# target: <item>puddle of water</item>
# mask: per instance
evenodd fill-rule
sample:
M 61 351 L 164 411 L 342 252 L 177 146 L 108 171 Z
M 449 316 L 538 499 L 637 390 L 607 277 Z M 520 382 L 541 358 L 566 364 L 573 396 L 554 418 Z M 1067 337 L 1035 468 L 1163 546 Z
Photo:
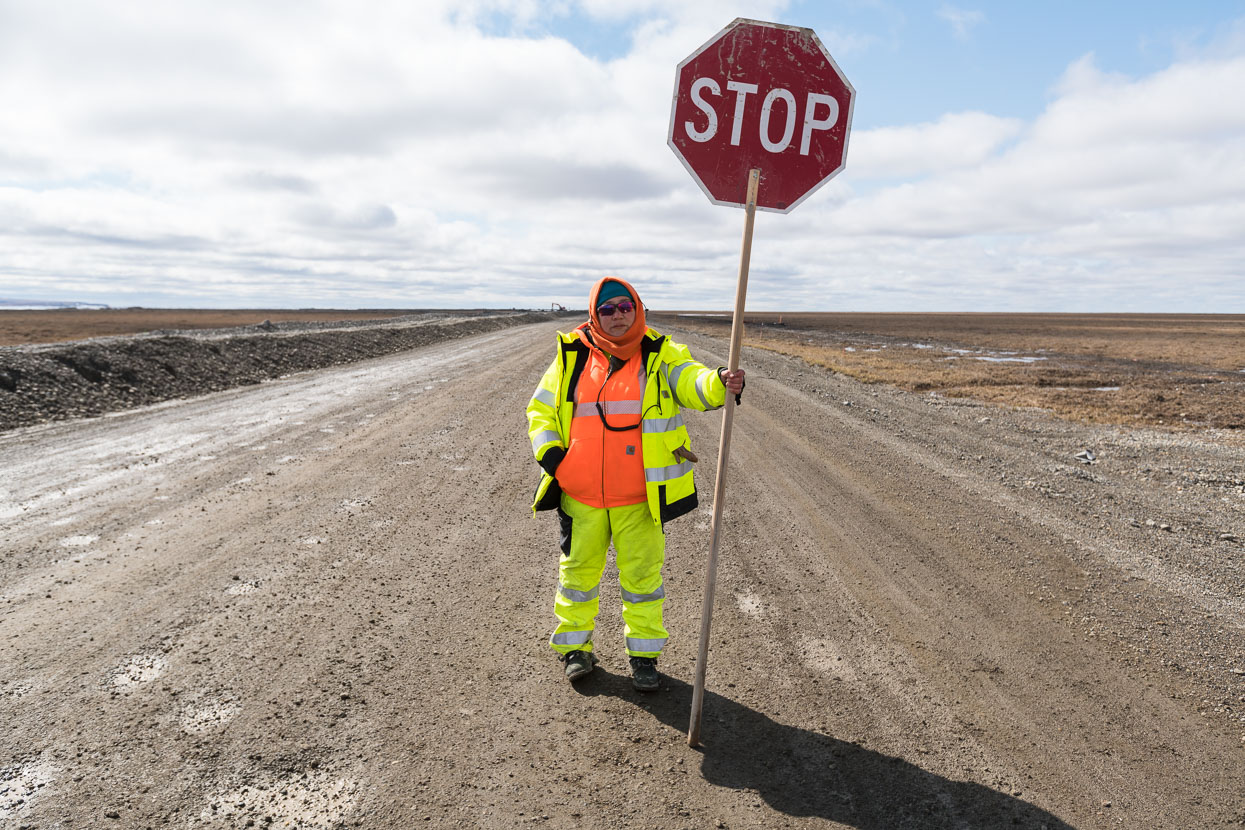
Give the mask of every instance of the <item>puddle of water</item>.
M 987 362 L 1003 363 L 1007 362 L 1020 363 L 1031 363 L 1048 359 L 1045 357 L 1036 356 L 1014 357 L 980 356 L 976 356 L 975 359 Z
M 1103 386 L 1099 387 L 1094 387 L 1092 391 L 1117 391 L 1121 388 L 1118 386 Z

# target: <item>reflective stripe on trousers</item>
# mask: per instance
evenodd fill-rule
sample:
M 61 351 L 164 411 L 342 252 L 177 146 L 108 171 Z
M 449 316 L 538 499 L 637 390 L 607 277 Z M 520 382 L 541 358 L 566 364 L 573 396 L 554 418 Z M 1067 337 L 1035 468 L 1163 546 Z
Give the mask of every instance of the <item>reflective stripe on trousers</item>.
M 574 631 L 555 633 L 551 639 L 551 643 L 556 645 L 575 646 L 581 646 L 590 643 L 593 629 L 582 631 Z
M 668 638 L 655 638 L 647 639 L 628 637 L 625 640 L 628 653 L 634 656 L 657 656 L 653 653 L 659 653 L 664 647 Z
M 637 603 L 654 601 L 665 597 L 664 586 L 659 586 L 656 591 L 646 594 L 637 594 L 624 590 L 620 591 L 623 602 Z
M 665 538 L 660 524 L 654 522 L 646 502 L 612 508 L 593 508 L 563 494 L 562 509 L 571 519 L 571 552 L 561 558 L 554 608 L 558 624 L 550 640 L 551 648 L 563 655 L 575 650 L 593 650 L 592 636 L 599 607 L 599 587 L 611 539 L 615 548 L 621 588 L 625 643 L 629 655 L 657 657 L 669 637 L 661 619 L 665 593 L 661 578 Z
M 568 588 L 560 584 L 559 593 L 565 598 L 573 602 L 587 602 L 597 598 L 599 594 L 599 585 L 594 587 L 588 591 L 577 590 Z

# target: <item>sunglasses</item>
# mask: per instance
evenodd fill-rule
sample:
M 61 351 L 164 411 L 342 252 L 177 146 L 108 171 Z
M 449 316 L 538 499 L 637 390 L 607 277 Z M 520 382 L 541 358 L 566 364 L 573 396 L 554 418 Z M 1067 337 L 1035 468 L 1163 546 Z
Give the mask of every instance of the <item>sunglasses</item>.
M 635 303 L 628 301 L 623 301 L 616 304 L 607 304 L 600 306 L 597 310 L 598 314 L 603 317 L 612 317 L 616 311 L 623 314 L 632 313 L 635 309 Z

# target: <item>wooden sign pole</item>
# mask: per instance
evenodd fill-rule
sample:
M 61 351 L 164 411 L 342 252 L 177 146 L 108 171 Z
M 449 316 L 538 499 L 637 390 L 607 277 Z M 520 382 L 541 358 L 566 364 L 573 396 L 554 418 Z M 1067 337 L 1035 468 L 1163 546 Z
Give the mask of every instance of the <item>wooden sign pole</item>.
M 714 494 L 710 550 L 706 573 L 699 646 L 687 743 L 694 747 L 699 745 L 709 640 L 714 598 L 717 560 L 721 539 L 727 465 L 735 404 L 734 397 L 728 393 L 724 408 Z M 732 372 L 738 369 L 742 344 L 745 301 L 760 174 L 760 169 L 754 167 L 749 173 L 745 208 L 746 214 L 727 368 Z

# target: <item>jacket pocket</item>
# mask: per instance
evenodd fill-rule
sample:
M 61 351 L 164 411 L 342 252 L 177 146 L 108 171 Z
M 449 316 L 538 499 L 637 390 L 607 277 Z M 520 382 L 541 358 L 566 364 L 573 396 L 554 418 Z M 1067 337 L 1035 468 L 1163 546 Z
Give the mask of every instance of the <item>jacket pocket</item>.
M 598 498 L 601 491 L 601 455 L 581 439 L 572 439 L 566 455 L 557 468 L 555 478 L 563 491 L 573 496 L 577 494 L 596 494 Z
M 681 447 L 687 447 L 690 451 L 690 439 L 686 428 L 681 428 L 664 433 L 662 437 L 665 448 L 672 458 L 668 463 L 674 463 L 674 451 Z

